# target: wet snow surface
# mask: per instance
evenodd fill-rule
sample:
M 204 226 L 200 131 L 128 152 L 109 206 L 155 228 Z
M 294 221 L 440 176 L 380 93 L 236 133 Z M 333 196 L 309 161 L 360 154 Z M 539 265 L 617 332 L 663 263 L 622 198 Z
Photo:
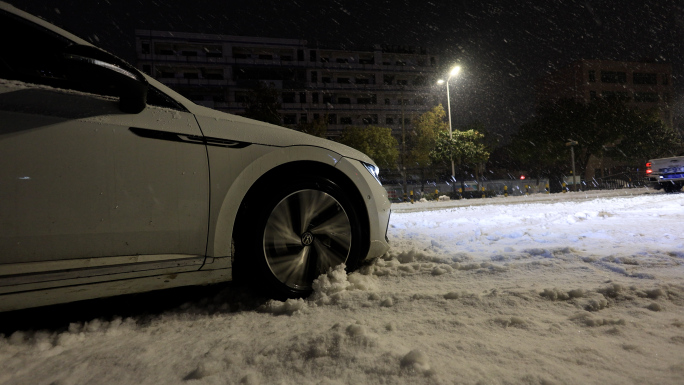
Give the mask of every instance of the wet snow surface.
M 614 193 L 574 193 L 468 201 L 394 205 L 389 232 L 392 250 L 384 257 L 348 276 L 338 269 L 319 279 L 311 299 L 280 302 L 262 300 L 243 289 L 228 288 L 154 314 L 100 317 L 46 330 L 18 329 L 0 338 L 0 384 L 11 384 L 411 384 L 682 384 L 684 371 L 684 194 L 665 194 L 640 190 L 626 190 Z

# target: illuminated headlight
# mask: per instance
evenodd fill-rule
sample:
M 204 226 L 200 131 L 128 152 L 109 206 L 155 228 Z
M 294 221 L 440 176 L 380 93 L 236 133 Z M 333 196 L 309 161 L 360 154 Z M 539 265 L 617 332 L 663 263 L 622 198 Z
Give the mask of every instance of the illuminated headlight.
M 376 166 L 375 165 L 363 162 L 361 162 L 364 166 L 378 182 L 378 183 L 382 184 L 379 179 L 379 168 Z

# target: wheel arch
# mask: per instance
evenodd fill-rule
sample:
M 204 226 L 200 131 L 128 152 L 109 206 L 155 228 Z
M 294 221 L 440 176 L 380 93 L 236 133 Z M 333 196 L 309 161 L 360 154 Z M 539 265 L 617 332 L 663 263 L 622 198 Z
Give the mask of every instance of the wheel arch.
M 342 156 L 334 152 L 319 147 L 298 146 L 278 149 L 256 159 L 243 169 L 234 181 L 223 198 L 223 201 L 214 221 L 215 225 L 210 227 L 208 255 L 214 257 L 224 257 L 233 256 L 232 241 L 240 229 L 235 226 L 243 220 L 247 212 L 246 207 L 250 200 L 256 199 L 268 189 L 269 184 L 274 184 L 292 175 L 315 175 L 327 178 L 340 186 L 350 197 L 358 208 L 363 234 L 368 234 L 370 226 L 368 212 L 362 195 L 350 177 L 336 167 Z M 369 250 L 369 239 L 364 239 L 363 250 Z

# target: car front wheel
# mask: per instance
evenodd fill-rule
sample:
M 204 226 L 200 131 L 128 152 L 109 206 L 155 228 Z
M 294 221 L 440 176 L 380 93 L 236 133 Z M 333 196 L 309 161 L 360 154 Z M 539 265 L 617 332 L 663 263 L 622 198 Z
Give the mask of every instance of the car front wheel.
M 346 264 L 348 272 L 356 267 L 361 255 L 362 237 L 357 209 L 341 188 L 332 181 L 325 178 L 309 177 L 285 184 L 278 192 L 265 200 L 256 211 L 256 226 L 250 238 L 252 267 L 256 274 L 255 284 L 265 283 L 269 293 L 276 298 L 302 297 L 311 293 L 313 280 L 333 267 L 342 264 Z

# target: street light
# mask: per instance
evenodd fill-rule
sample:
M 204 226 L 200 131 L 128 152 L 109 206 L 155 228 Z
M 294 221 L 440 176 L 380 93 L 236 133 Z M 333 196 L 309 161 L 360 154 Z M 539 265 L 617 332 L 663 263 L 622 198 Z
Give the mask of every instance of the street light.
M 447 95 L 448 114 L 450 139 L 454 138 L 453 137 L 452 130 L 452 124 L 450 104 L 449 81 L 452 77 L 456 76 L 460 71 L 460 66 L 456 65 L 458 66 L 453 67 L 448 76 L 446 81 L 442 79 L 438 80 L 438 84 L 442 84 L 446 83 Z M 453 159 L 451 159 L 452 177 L 452 181 L 455 181 L 455 168 Z

